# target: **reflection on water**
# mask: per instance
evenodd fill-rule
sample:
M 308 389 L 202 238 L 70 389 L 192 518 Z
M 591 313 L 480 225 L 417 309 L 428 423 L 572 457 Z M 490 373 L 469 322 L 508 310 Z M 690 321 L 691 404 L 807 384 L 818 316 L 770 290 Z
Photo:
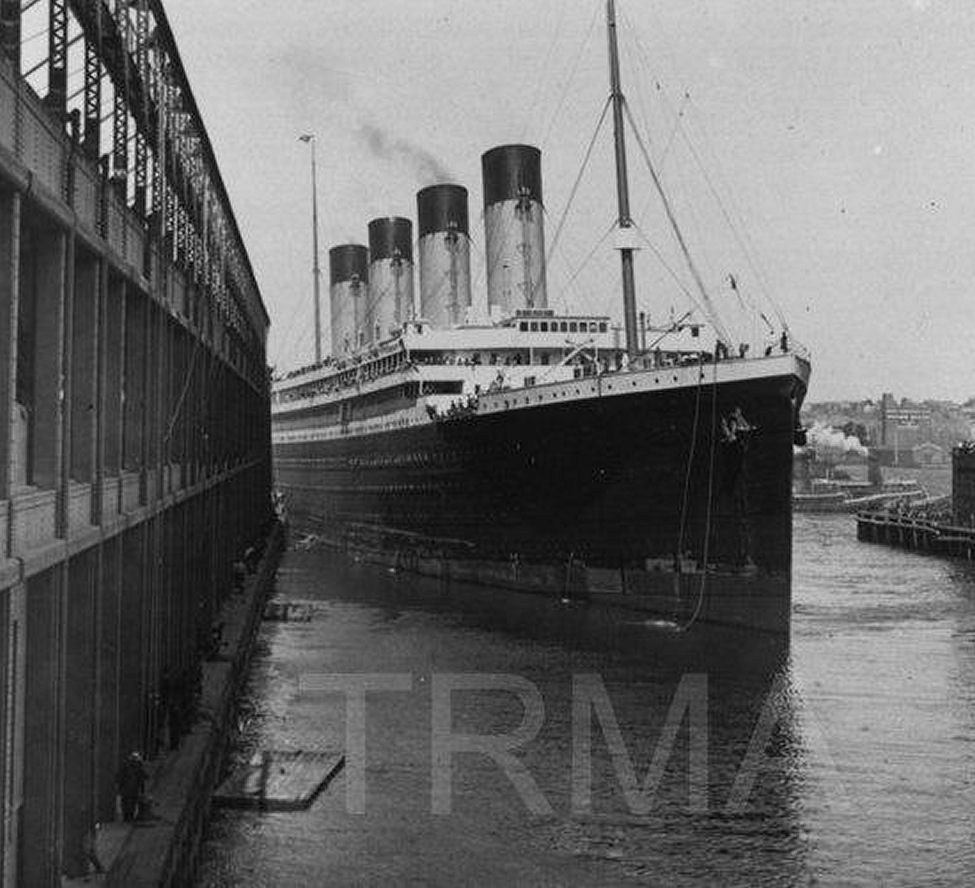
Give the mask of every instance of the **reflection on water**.
M 310 676 L 352 673 L 402 674 L 413 690 L 369 693 L 365 721 L 365 813 L 347 812 L 347 771 L 307 812 L 281 814 L 217 813 L 205 846 L 202 885 L 397 884 L 637 884 L 738 884 L 971 882 L 975 875 L 971 837 L 975 720 L 975 571 L 961 566 L 856 543 L 850 518 L 802 516 L 797 522 L 795 604 L 791 651 L 775 640 L 695 627 L 685 633 L 586 606 L 394 575 L 313 550 L 288 553 L 277 581 L 281 596 L 317 603 L 311 623 L 264 624 L 262 653 L 254 666 L 239 757 L 256 748 L 343 748 L 347 704 L 342 694 L 307 691 Z M 527 712 L 510 685 L 514 675 L 541 728 L 513 752 L 522 765 L 520 791 L 492 757 L 467 751 L 453 755 L 448 814 L 435 814 L 434 725 L 433 685 L 470 672 L 481 689 L 453 691 L 449 716 L 452 733 L 500 736 L 516 732 Z

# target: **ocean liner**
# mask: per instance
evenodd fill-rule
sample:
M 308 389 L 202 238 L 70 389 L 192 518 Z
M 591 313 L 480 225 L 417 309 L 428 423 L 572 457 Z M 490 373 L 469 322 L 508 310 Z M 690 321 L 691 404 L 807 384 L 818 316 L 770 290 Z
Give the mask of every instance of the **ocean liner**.
M 276 378 L 271 399 L 276 483 L 293 520 L 350 553 L 399 569 L 643 610 L 681 627 L 700 620 L 787 634 L 790 608 L 792 452 L 810 367 L 783 329 L 763 354 L 752 355 L 692 313 L 675 319 L 648 344 L 646 328 L 637 325 L 624 131 L 625 101 L 620 87 L 613 2 L 608 0 L 607 15 L 617 175 L 624 337 L 608 316 L 555 312 L 547 300 L 540 151 L 529 145 L 502 145 L 482 155 L 487 299 L 472 301 L 467 190 L 456 184 L 435 184 L 417 193 L 419 293 L 414 294 L 414 243 L 410 219 L 377 218 L 368 225 L 368 245 L 344 244 L 330 249 L 331 357 Z

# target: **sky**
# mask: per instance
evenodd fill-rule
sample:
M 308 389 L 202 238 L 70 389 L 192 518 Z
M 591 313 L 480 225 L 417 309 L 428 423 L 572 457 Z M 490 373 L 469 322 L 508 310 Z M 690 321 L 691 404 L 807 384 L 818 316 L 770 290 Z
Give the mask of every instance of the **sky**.
M 975 3 L 958 0 L 617 0 L 624 93 L 711 300 L 736 339 L 760 339 L 783 321 L 813 356 L 810 400 L 876 397 L 881 393 L 962 400 L 975 394 L 975 169 Z M 271 317 L 269 362 L 282 370 L 308 363 L 313 353 L 310 146 L 296 137 L 316 134 L 324 315 L 327 319 L 327 248 L 338 243 L 365 242 L 367 221 L 381 215 L 415 216 L 415 191 L 437 180 L 457 181 L 469 189 L 474 288 L 484 290 L 480 154 L 495 145 L 525 141 L 542 149 L 551 307 L 621 316 L 618 260 L 610 231 L 616 214 L 610 118 L 600 127 L 589 164 L 582 164 L 609 91 L 603 0 L 300 0 L 273 4 L 243 0 L 165 0 L 165 6 Z M 701 302 L 652 185 L 640 148 L 631 133 L 628 146 L 633 211 L 642 244 L 636 263 L 638 307 L 658 321 Z

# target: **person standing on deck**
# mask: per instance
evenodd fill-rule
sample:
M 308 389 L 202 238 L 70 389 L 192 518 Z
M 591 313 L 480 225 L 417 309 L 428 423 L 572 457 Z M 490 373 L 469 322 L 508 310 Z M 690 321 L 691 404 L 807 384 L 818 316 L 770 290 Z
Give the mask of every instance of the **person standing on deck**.
M 133 751 L 122 765 L 116 776 L 116 782 L 124 821 L 129 822 L 135 820 L 139 804 L 144 792 L 147 776 L 146 770 L 141 756 L 137 751 Z

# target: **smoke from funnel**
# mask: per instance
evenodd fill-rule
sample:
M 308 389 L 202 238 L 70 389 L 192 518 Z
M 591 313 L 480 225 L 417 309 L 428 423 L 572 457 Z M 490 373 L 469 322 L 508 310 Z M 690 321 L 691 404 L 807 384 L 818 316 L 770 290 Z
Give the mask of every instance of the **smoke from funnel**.
M 816 449 L 830 449 L 844 453 L 853 452 L 863 456 L 869 454 L 867 449 L 856 436 L 846 436 L 843 432 L 833 428 L 821 422 L 817 422 L 807 431 L 807 440 L 809 445 Z
M 421 185 L 427 185 L 450 181 L 454 178 L 435 156 L 425 149 L 401 137 L 397 137 L 370 123 L 363 123 L 358 130 L 359 137 L 372 154 L 383 159 L 401 162 L 410 168 Z

